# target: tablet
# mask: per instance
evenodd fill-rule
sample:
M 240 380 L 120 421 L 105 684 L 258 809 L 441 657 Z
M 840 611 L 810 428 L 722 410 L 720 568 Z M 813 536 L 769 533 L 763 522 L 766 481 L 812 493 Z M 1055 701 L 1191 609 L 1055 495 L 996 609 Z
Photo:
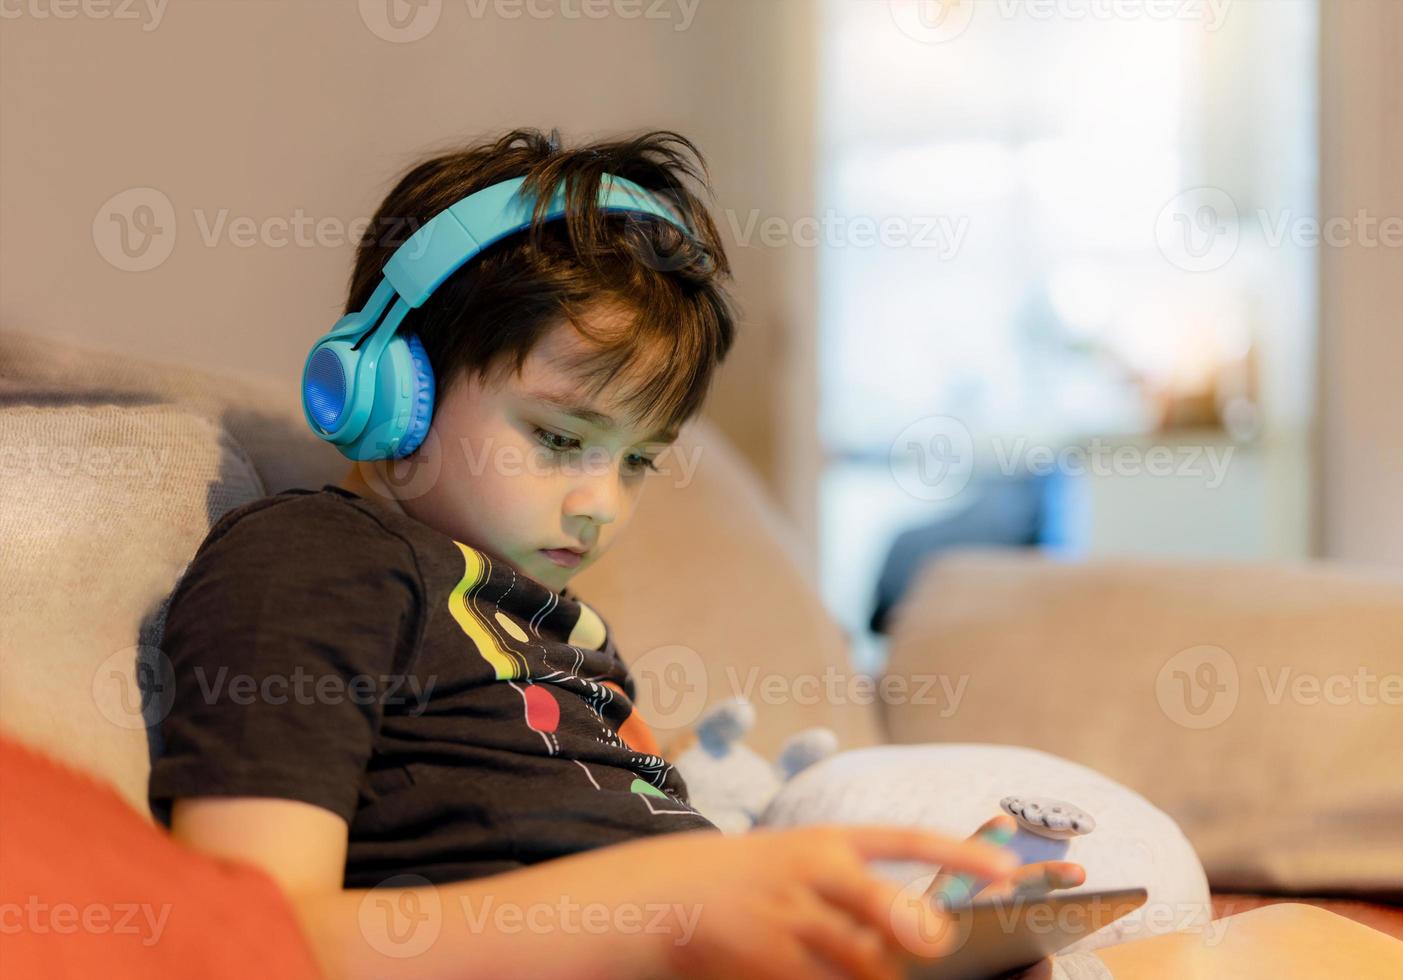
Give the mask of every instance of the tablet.
M 915 961 L 908 967 L 907 980 L 990 980 L 1008 972 L 1029 967 L 1145 904 L 1148 895 L 1143 887 L 1108 891 L 1055 892 L 1032 898 L 1010 898 L 981 901 L 951 911 L 951 925 L 956 941 L 952 951 L 940 958 Z

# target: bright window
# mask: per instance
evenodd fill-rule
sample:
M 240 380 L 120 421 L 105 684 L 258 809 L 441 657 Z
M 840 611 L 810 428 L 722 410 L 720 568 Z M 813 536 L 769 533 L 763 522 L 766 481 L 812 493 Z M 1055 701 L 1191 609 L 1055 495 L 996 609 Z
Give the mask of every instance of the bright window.
M 1274 453 L 1262 466 L 1239 465 L 1229 493 L 1196 497 L 1173 490 L 1170 506 L 1260 514 L 1260 530 L 1230 538 L 1172 536 L 1179 552 L 1294 554 L 1308 537 L 1308 481 L 1303 448 L 1312 413 L 1315 252 L 1308 235 L 1315 210 L 1315 0 L 1114 0 L 825 0 L 820 75 L 820 218 L 827 222 L 820 257 L 820 430 L 827 461 L 820 495 L 824 593 L 835 613 L 859 638 L 866 625 L 876 573 L 894 532 L 966 505 L 968 494 L 935 501 L 906 491 L 890 451 L 918 419 L 949 418 L 969 433 L 981 473 L 1004 467 L 1019 446 L 1082 446 L 1090 436 L 1132 440 L 1179 427 L 1177 439 L 1243 441 L 1241 460 Z M 1156 550 L 1161 544 L 1117 529 L 1136 526 L 1138 490 L 1116 497 L 1121 483 L 1086 488 L 1079 506 L 1090 509 L 1079 550 Z

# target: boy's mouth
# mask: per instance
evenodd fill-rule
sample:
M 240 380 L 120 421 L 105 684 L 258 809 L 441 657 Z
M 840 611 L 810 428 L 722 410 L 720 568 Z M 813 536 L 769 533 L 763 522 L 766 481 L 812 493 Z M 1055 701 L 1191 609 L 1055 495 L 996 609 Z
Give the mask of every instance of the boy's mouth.
M 582 555 L 568 549 L 541 549 L 541 553 L 553 562 L 562 567 L 571 568 L 576 567 L 582 560 Z

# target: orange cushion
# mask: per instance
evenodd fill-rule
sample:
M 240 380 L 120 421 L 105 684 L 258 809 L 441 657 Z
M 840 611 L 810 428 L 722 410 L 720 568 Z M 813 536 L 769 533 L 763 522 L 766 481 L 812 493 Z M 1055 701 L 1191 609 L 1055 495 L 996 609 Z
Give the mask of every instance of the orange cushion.
M 29 978 L 99 976 L 116 980 L 171 977 L 288 979 L 316 978 L 320 974 L 288 902 L 270 877 L 255 867 L 210 857 L 184 847 L 125 803 L 111 787 L 0 734 L 0 961 L 5 975 Z

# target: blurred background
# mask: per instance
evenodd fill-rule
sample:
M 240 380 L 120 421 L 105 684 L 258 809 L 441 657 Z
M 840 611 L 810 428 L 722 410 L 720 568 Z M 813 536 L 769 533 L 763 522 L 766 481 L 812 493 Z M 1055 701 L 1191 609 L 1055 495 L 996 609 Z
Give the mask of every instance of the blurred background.
M 1292 560 L 1316 556 L 1403 567 L 1403 125 L 1403 5 L 1393 0 L 161 0 L 114 4 L 27 0 L 5 6 L 0 31 L 0 326 L 295 386 L 307 347 L 341 312 L 355 232 L 404 168 L 427 153 L 515 126 L 559 127 L 568 142 L 628 131 L 673 127 L 698 143 L 711 165 L 716 217 L 731 247 L 744 328 L 706 411 L 738 446 L 794 525 L 798 554 L 865 665 L 881 662 L 887 613 L 925 560 L 956 545 L 1037 549 L 1068 558 L 1113 554 Z

